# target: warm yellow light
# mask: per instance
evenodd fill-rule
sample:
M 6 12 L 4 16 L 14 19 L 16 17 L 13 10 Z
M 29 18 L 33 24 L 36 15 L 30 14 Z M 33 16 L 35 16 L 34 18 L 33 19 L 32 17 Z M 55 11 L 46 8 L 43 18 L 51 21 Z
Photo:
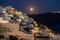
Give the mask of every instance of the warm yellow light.
M 34 34 L 37 33 L 39 33 L 39 28 L 35 27 L 35 28 L 30 31 Z
M 22 14 L 22 12 L 18 11 L 16 11 L 15 14 L 18 15 Z

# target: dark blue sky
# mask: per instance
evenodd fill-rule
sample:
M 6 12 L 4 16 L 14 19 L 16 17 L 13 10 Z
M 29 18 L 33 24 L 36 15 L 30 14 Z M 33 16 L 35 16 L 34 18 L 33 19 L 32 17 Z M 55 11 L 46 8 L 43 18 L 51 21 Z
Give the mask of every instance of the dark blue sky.
M 46 12 L 55 11 L 60 11 L 60 0 L 0 0 L 0 5 L 5 6 L 7 5 L 8 7 L 8 5 L 16 8 L 17 9 L 22 11 L 23 12 L 27 12 L 27 11 L 29 7 L 30 6 L 34 6 L 35 7 L 37 12 L 41 13 L 44 12 L 42 13 Z

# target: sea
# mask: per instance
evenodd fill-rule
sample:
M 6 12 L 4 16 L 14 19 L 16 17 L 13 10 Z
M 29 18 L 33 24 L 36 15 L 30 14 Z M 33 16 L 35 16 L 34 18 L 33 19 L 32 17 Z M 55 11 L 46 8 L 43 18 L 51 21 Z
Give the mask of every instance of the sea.
M 55 31 L 55 32 L 60 34 L 60 24 L 43 24 L 45 25 L 49 28 Z

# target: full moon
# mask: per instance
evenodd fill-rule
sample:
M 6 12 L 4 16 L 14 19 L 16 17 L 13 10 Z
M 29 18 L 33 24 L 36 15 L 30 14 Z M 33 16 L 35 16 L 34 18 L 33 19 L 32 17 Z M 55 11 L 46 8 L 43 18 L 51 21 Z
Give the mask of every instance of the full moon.
M 30 8 L 30 11 L 33 11 L 34 9 L 35 8 Z

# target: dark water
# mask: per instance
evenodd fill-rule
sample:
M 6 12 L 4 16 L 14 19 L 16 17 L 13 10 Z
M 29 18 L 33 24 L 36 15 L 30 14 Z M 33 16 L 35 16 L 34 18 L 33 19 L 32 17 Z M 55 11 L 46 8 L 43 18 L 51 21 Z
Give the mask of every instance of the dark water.
M 58 33 L 60 33 L 60 24 L 45 24 L 47 27 L 53 30 Z
M 57 12 L 56 14 L 52 13 L 47 13 L 45 14 L 32 15 L 27 15 L 32 18 L 39 23 L 46 25 L 47 27 L 59 33 L 60 33 L 60 13 L 58 14 Z

